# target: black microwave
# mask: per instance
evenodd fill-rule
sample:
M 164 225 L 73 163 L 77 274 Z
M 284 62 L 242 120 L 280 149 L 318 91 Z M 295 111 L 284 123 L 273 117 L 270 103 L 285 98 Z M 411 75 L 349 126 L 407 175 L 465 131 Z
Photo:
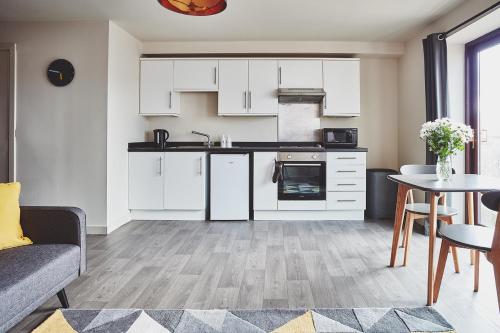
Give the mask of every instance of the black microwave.
M 356 148 L 358 145 L 358 128 L 324 128 L 322 131 L 323 143 L 324 147 L 329 148 Z

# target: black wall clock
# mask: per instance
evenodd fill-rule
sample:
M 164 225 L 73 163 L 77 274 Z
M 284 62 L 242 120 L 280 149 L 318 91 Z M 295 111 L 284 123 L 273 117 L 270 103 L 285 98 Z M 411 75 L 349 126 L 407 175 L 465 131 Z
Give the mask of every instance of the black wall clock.
M 47 70 L 47 76 L 50 82 L 54 85 L 60 87 L 65 86 L 72 82 L 73 78 L 74 78 L 75 72 L 73 65 L 69 61 L 65 59 L 57 59 L 50 63 Z

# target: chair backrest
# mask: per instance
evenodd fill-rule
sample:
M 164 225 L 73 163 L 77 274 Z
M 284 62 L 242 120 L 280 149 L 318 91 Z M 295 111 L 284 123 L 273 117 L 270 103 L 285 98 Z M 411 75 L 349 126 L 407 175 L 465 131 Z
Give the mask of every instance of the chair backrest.
M 500 209 L 500 191 L 492 191 L 484 194 L 481 199 L 482 203 L 488 208 L 499 213 Z M 497 216 L 497 219 L 494 232 L 492 247 L 492 255 L 496 257 L 496 258 L 500 258 L 500 212 Z
M 499 212 L 500 200 L 500 191 L 491 191 L 493 192 L 488 192 L 483 195 L 481 199 L 482 203 L 488 208 L 494 211 L 495 211 Z
M 415 164 L 411 165 L 405 165 L 401 166 L 400 171 L 401 174 L 404 175 L 426 174 L 436 174 L 436 165 L 420 165 Z

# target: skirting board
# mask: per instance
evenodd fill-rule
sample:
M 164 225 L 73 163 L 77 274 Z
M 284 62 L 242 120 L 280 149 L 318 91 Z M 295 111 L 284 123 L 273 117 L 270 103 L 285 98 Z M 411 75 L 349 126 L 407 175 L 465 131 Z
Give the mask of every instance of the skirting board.
M 88 225 L 86 226 L 87 234 L 92 235 L 107 235 L 107 227 L 105 226 L 94 226 Z
M 131 216 L 132 220 L 184 220 L 188 221 L 191 220 L 198 221 L 202 221 L 206 220 L 206 215 L 205 210 L 193 211 L 167 210 L 131 210 Z
M 254 211 L 254 220 L 293 220 L 297 221 L 312 220 L 364 220 L 364 210 L 357 210 L 355 211 Z

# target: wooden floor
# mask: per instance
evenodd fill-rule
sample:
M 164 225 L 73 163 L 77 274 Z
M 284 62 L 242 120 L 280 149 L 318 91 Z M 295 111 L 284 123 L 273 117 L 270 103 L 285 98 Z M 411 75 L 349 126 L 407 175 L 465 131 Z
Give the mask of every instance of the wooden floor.
M 194 309 L 233 308 L 243 309 L 321 307 L 373 307 L 424 306 L 426 301 L 426 278 L 427 238 L 417 233 L 413 238 L 408 268 L 401 267 L 403 251 L 399 251 L 397 268 L 388 268 L 393 224 L 388 222 L 336 221 L 300 222 L 200 222 L 134 221 L 106 236 L 88 236 L 88 271 L 66 289 L 72 308 L 160 308 L 165 309 L 188 308 Z M 489 264 L 483 260 L 479 293 L 472 293 L 472 271 L 465 249 L 459 252 L 462 273 L 453 274 L 450 260 L 444 278 L 440 299 L 435 306 L 459 332 L 500 332 L 500 319 L 495 294 L 493 273 Z M 29 331 L 50 314 L 59 304 L 55 297 L 17 326 L 14 331 Z

